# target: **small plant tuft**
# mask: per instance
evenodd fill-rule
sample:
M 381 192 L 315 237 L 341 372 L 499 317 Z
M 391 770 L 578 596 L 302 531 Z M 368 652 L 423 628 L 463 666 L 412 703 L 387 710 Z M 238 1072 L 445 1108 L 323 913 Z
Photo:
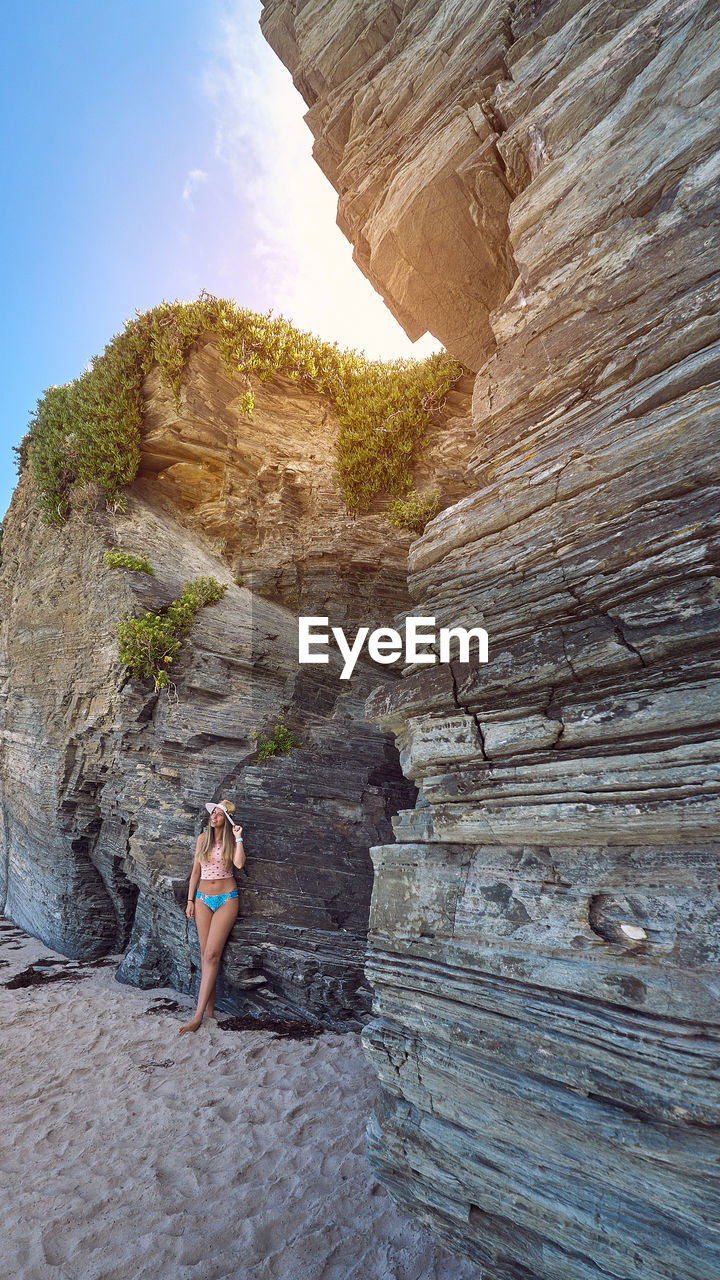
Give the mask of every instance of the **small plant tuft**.
M 198 610 L 202 607 L 217 603 L 227 588 L 211 577 L 201 577 L 185 584 L 181 596 L 163 611 L 146 613 L 137 618 L 127 615 L 116 625 L 120 648 L 119 655 L 131 677 L 140 678 L 153 677 L 156 691 L 169 685 L 168 667 L 176 658 L 181 646 L 180 637 L 190 626 Z
M 401 527 L 420 532 L 424 529 L 425 525 L 438 511 L 440 498 L 437 489 L 425 493 L 411 492 L 406 499 L 401 498 L 395 499 L 388 507 L 387 517 L 390 524 L 396 527 Z
M 281 716 L 277 720 L 271 737 L 261 739 L 258 745 L 258 760 L 263 760 L 280 755 L 287 755 L 295 748 L 301 747 L 302 743 L 291 730 L 286 727 Z
M 135 554 L 116 548 L 104 552 L 103 559 L 108 568 L 122 568 L 146 573 L 154 576 L 154 571 L 147 557 Z

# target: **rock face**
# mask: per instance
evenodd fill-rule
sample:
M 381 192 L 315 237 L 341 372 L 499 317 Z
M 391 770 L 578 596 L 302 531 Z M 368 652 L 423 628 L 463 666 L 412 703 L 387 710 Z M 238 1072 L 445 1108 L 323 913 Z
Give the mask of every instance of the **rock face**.
M 370 697 L 369 718 L 397 735 L 404 773 L 420 787 L 417 805 L 394 821 L 397 844 L 375 846 L 368 975 L 376 994 L 364 1041 L 383 1084 L 382 1102 L 369 1127 L 370 1158 L 394 1197 L 499 1280 L 713 1278 L 720 1274 L 718 1170 L 720 925 L 717 470 L 714 457 L 720 366 L 718 303 L 718 9 L 708 3 L 456 3 L 425 0 L 397 5 L 267 1 L 262 27 L 306 96 L 318 161 L 338 186 L 340 223 L 354 242 L 356 260 L 413 334 L 429 328 L 477 370 L 473 406 L 477 440 L 469 465 L 476 491 L 436 517 L 410 551 L 413 609 L 444 624 L 487 627 L 491 661 L 409 669 L 405 679 Z
M 389 532 L 383 512 L 388 502 L 378 497 L 368 514 L 351 513 L 340 499 L 335 475 L 339 426 L 333 403 L 326 397 L 310 393 L 289 378 L 277 375 L 270 382 L 254 383 L 254 410 L 251 417 L 239 412 L 238 403 L 246 382 L 230 375 L 219 354 L 216 336 L 209 332 L 190 352 L 180 410 L 156 367 L 146 379 L 142 462 L 137 480 L 141 492 L 156 501 L 169 500 L 173 511 L 192 530 L 201 530 L 248 587 L 289 607 L 296 615 L 327 613 L 336 625 L 377 625 L 407 605 L 407 553 L 413 534 L 395 529 Z M 473 381 L 464 377 L 448 395 L 413 474 L 417 489 L 436 488 L 442 507 L 473 491 L 466 465 L 476 436 L 470 419 Z
M 476 370 L 494 343 L 488 315 L 506 295 L 518 272 L 507 243 L 507 218 L 513 192 L 496 145 L 499 128 L 492 111 L 494 89 L 506 73 L 504 57 L 511 41 L 508 4 L 495 0 L 480 4 L 457 0 L 398 3 L 369 2 L 289 3 L 284 0 L 263 0 L 262 33 L 289 68 L 310 109 L 306 119 L 316 138 L 314 156 L 339 193 L 338 223 L 354 246 L 354 258 L 414 341 L 429 328 L 457 357 Z
M 336 425 L 324 397 L 277 378 L 256 388 L 256 412 L 251 420 L 236 410 L 245 385 L 226 373 L 210 337 L 190 354 L 179 408 L 153 371 L 146 380 L 142 462 L 124 513 L 76 511 L 61 530 L 43 526 L 35 510 L 29 475 L 21 477 L 4 524 L 0 586 L 0 811 L 2 815 L 0 907 L 21 926 L 70 956 L 84 959 L 124 951 L 119 979 L 145 986 L 168 983 L 183 991 L 195 990 L 200 978 L 196 931 L 184 912 L 195 835 L 205 820 L 205 800 L 233 798 L 246 831 L 247 868 L 238 875 L 240 914 L 224 953 L 220 979 L 221 1004 L 227 1011 L 304 1019 L 337 1029 L 360 1027 L 368 1015 L 370 992 L 363 973 L 372 872 L 368 846 L 393 838 L 390 816 L 414 801 L 415 787 L 403 778 L 391 735 L 366 723 L 363 700 L 389 668 L 359 663 L 350 682 L 339 679 L 340 655 L 324 667 L 298 665 L 296 611 L 321 609 L 337 624 L 391 622 L 399 599 L 404 602 L 408 533 L 392 529 L 378 512 L 352 520 L 332 482 Z M 148 681 L 129 680 L 119 659 L 115 627 L 121 616 L 164 607 L 179 596 L 184 581 L 212 575 L 228 588 L 219 604 L 199 611 L 172 674 L 177 688 L 170 697 Z M 439 424 L 432 447 L 439 455 L 438 486 L 458 487 L 466 469 L 469 397 L 460 395 Z M 280 713 L 304 744 L 288 756 L 259 762 L 253 732 L 269 733 Z M 101 553 L 112 546 L 149 556 L 156 576 L 104 566 Z M 273 597 L 272 601 L 233 580 L 241 567 Z M 334 524 L 349 531 L 343 559 Z M 341 617 L 334 611 L 345 582 L 347 600 Z

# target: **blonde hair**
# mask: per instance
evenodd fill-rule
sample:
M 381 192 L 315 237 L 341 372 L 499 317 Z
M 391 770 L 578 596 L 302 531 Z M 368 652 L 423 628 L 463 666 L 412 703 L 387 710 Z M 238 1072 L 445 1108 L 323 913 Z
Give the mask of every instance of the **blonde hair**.
M 231 826 L 225 818 L 224 820 L 221 838 L 222 842 L 222 857 L 225 868 L 229 873 L 232 867 L 235 849 L 235 844 Z M 209 814 L 207 824 L 199 851 L 198 856 L 200 862 L 205 863 L 209 860 L 211 851 L 217 839 L 211 824 L 213 814 Z M 219 800 L 216 806 L 221 805 L 228 809 L 229 813 L 234 814 L 235 805 L 226 800 Z

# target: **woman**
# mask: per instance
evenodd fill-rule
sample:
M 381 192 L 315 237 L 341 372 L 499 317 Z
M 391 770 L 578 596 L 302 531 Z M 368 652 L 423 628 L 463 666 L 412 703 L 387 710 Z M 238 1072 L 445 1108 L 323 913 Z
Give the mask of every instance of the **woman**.
M 179 1034 L 197 1031 L 206 1012 L 208 1017 L 214 1017 L 215 987 L 219 963 L 226 940 L 238 914 L 239 902 L 232 869 L 234 864 L 240 870 L 246 862 L 241 827 L 233 822 L 234 803 L 222 800 L 216 804 L 209 802 L 204 806 L 211 815 L 206 830 L 198 835 L 189 886 L 186 915 L 189 920 L 195 918 L 201 953 L 201 983 L 194 1017 L 179 1029 Z M 198 882 L 202 882 L 202 891 L 198 891 Z

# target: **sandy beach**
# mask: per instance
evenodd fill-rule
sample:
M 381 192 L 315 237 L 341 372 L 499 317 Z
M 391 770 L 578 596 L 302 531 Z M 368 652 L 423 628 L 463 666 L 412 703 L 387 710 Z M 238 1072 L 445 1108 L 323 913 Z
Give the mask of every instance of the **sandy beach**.
M 194 1035 L 177 1035 L 193 1004 L 170 989 L 142 991 L 115 982 L 116 960 L 87 966 L 70 962 L 0 917 L 0 1015 L 2 1019 L 2 1146 L 3 1224 L 0 1242 L 0 1275 L 25 1280 L 311 1280 L 480 1280 L 477 1267 L 446 1252 L 425 1229 L 399 1211 L 372 1173 L 365 1156 L 365 1127 L 378 1089 L 375 1078 L 364 1057 L 359 1034 L 325 1034 L 301 1041 L 262 1030 L 222 1030 L 223 1014 Z

